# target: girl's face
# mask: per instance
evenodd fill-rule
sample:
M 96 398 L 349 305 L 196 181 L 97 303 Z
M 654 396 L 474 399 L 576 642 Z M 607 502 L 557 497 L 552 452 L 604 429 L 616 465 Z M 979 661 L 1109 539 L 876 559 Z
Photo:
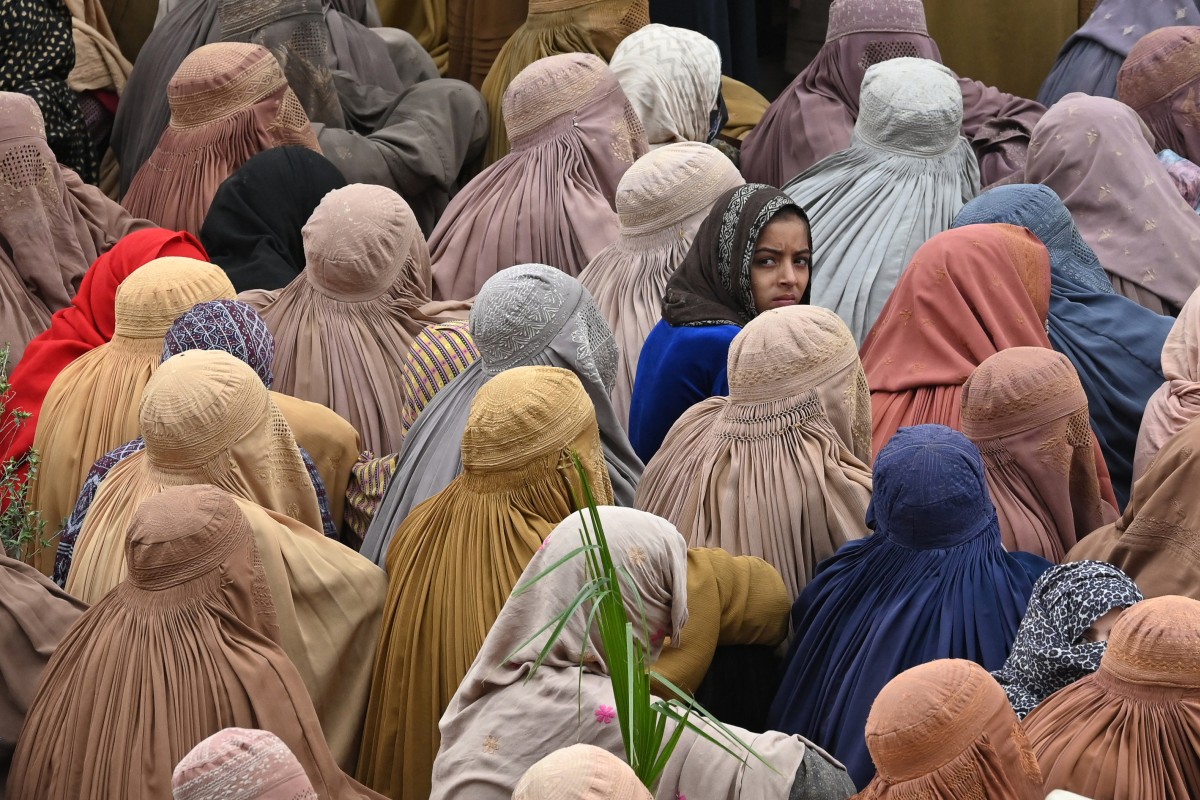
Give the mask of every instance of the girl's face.
M 808 224 L 793 212 L 784 212 L 775 216 L 762 230 L 756 242 L 751 264 L 751 287 L 756 309 L 759 314 L 770 309 L 799 304 L 805 293 L 811 274 L 812 247 Z

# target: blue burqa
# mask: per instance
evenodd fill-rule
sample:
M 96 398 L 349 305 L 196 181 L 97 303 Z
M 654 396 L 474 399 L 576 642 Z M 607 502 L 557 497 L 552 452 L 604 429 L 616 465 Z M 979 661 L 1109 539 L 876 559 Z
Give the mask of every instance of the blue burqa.
M 869 538 L 850 542 L 819 566 L 814 580 L 805 588 L 791 610 L 794 635 L 784 678 L 768 719 L 771 728 L 808 737 L 844 763 L 860 790 L 875 772 L 863 733 L 870 707 L 880 690 L 894 677 L 909 668 L 941 658 L 969 659 L 992 671 L 1004 664 L 1027 606 L 1035 579 L 1051 565 L 1037 556 L 1004 551 L 997 516 L 987 488 L 983 462 L 977 448 L 962 434 L 940 424 L 901 428 L 878 455 L 874 468 L 874 493 L 866 518 L 874 532 Z

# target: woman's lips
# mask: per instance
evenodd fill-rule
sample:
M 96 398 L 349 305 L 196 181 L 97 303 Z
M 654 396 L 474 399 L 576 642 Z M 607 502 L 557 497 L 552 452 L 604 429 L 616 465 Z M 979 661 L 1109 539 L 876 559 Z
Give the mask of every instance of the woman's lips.
M 771 307 L 782 307 L 795 305 L 797 301 L 794 295 L 786 295 L 773 298 L 770 302 Z

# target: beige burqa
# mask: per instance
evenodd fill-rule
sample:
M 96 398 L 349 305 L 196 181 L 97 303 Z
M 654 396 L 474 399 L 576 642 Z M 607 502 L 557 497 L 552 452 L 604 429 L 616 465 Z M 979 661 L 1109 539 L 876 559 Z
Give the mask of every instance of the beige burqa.
M 714 202 L 724 192 L 744 183 L 741 175 L 725 155 L 709 145 L 696 142 L 681 142 L 663 145 L 638 159 L 621 178 L 615 195 L 619 226 L 617 240 L 597 254 L 579 276 L 614 332 L 619 350 L 618 368 L 612 394 L 614 410 L 626 428 L 640 350 L 650 332 L 660 319 L 662 300 L 668 280 L 685 257 L 700 226 Z
M 166 333 L 177 318 L 201 302 L 234 298 L 233 286 L 219 267 L 187 258 L 171 257 L 156 259 L 137 270 L 121 283 L 116 294 L 114 335 L 111 340 L 77 358 L 60 372 L 48 390 L 39 418 L 33 446 L 41 458 L 40 471 L 30 487 L 30 504 L 41 513 L 48 535 L 56 534 L 73 508 L 87 474 L 96 459 L 138 436 L 138 403 L 144 386 L 160 363 Z M 51 574 L 53 546 L 39 552 L 34 562 L 46 575 Z
M 661 449 L 651 460 L 638 488 L 637 507 L 672 520 L 694 547 L 720 547 L 734 554 L 761 557 L 779 571 L 793 600 L 813 576 L 818 564 L 847 541 L 868 535 L 865 517 L 871 494 L 869 389 L 852 335 L 834 312 L 811 305 L 768 310 L 751 321 L 731 343 L 728 360 L 729 397 L 713 397 L 690 408 L 672 427 Z
M 251 524 L 275 600 L 284 649 L 303 678 L 339 764 L 352 765 L 367 701 L 372 659 L 386 585 L 382 571 L 350 549 L 322 536 L 316 495 L 288 425 L 252 368 L 223 351 L 186 351 L 166 361 L 146 386 L 140 409 L 140 429 L 147 449 L 125 459 L 108 474 L 95 496 L 77 542 L 66 589 L 75 596 L 96 602 L 125 578 L 124 535 L 142 502 L 174 486 L 210 484 L 235 497 Z

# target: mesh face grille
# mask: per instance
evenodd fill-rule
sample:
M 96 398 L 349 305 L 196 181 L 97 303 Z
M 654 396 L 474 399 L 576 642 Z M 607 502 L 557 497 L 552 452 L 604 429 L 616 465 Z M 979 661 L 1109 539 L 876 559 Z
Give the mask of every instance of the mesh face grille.
M 647 25 L 651 22 L 647 0 L 636 0 L 629 7 L 621 19 L 620 24 L 621 28 L 628 33 L 636 32 Z
M 897 58 L 906 57 L 920 58 L 921 54 L 914 43 L 901 41 L 889 42 L 881 42 L 875 41 L 867 45 L 858 65 L 864 70 L 876 64 Z
M 0 175 L 7 184 L 17 188 L 26 188 L 38 185 L 43 181 L 49 166 L 37 146 L 31 143 L 16 145 L 0 159 Z

